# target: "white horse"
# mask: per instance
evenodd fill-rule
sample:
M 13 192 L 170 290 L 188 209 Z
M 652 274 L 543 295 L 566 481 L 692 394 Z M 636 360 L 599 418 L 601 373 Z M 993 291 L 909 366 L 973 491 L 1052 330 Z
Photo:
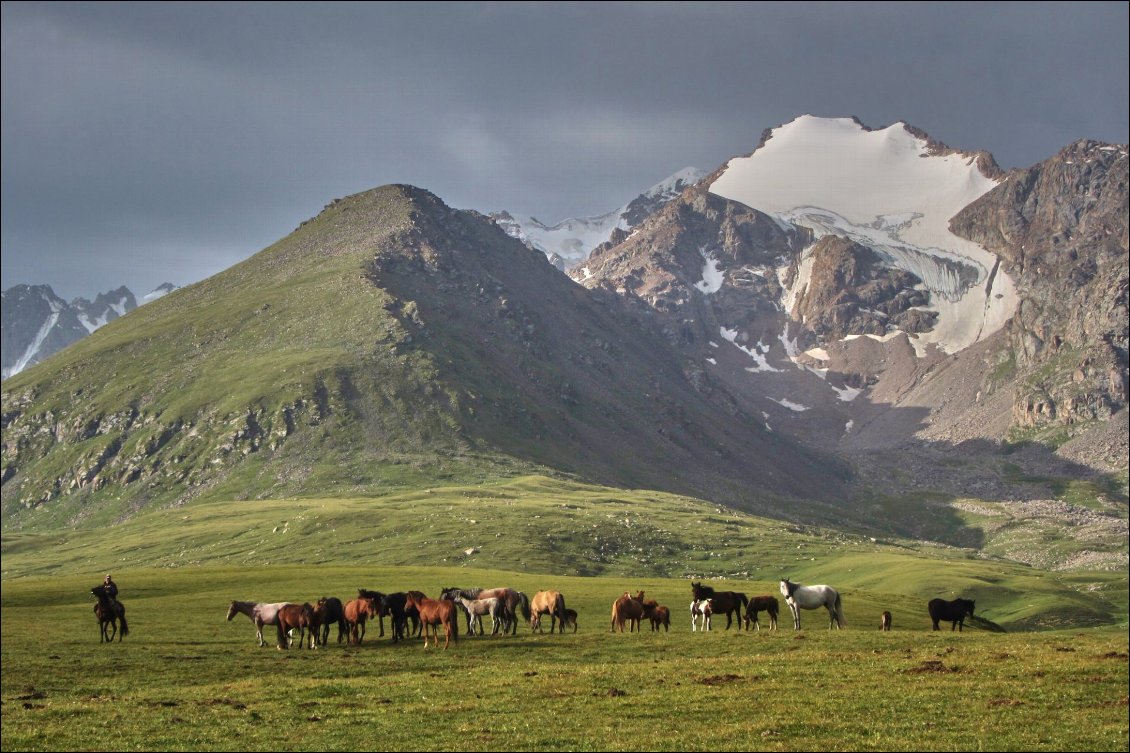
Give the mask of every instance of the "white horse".
M 787 578 L 780 582 L 780 590 L 792 612 L 794 623 L 794 629 L 800 629 L 799 609 L 816 609 L 820 607 L 825 607 L 829 613 L 830 621 L 829 629 L 834 627 L 843 628 L 846 624 L 843 614 L 841 598 L 838 592 L 833 588 L 827 585 L 805 586 L 793 583 Z
M 692 632 L 697 631 L 700 619 L 702 624 L 702 631 L 707 631 L 711 630 L 712 604 L 712 599 L 706 599 L 699 601 L 691 601 L 690 608 L 692 627 Z
M 483 626 L 482 616 L 488 613 L 492 619 L 492 635 L 497 635 L 500 629 L 508 627 L 506 605 L 504 601 L 496 597 L 478 600 L 467 599 L 457 595 L 453 601 L 467 614 L 469 634 L 485 634 Z
M 261 648 L 266 645 L 262 633 L 263 625 L 277 625 L 279 610 L 289 602 L 273 603 L 260 603 L 244 601 L 232 601 L 227 614 L 227 620 L 231 621 L 237 613 L 245 614 L 255 624 L 258 643 Z

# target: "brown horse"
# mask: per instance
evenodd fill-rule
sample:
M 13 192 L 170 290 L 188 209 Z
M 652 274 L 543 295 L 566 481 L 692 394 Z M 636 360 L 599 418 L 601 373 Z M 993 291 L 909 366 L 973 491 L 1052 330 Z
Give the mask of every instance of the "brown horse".
M 434 642 L 438 647 L 438 634 L 439 626 L 443 625 L 445 632 L 445 651 L 452 640 L 458 640 L 458 615 L 455 602 L 446 600 L 435 600 L 424 597 L 420 592 L 410 590 L 407 594 L 407 605 L 413 607 L 418 611 L 423 628 L 425 650 L 428 646 L 429 638 L 429 627 L 434 634 Z
M 93 609 L 95 615 L 99 622 L 101 636 L 100 642 L 112 642 L 116 634 L 120 643 L 129 631 L 125 615 L 125 607 L 118 601 L 109 596 L 104 585 L 100 585 L 91 589 L 91 592 L 98 600 Z
M 773 595 L 762 595 L 749 598 L 743 625 L 747 631 L 752 625 L 760 632 L 760 624 L 758 618 L 759 612 L 766 611 L 770 619 L 770 630 L 776 630 L 779 611 L 779 602 Z
M 660 605 L 653 601 L 649 601 L 644 603 L 645 616 L 650 622 L 653 631 L 659 631 L 662 626 L 668 633 L 670 626 L 670 611 L 668 607 Z
M 364 637 L 366 629 L 366 622 L 369 617 L 378 617 L 380 608 L 375 599 L 369 598 L 359 598 L 351 600 L 344 605 L 344 616 L 348 629 L 348 643 L 352 645 L 360 645 Z
M 565 604 L 563 595 L 559 591 L 549 590 L 537 592 L 530 603 L 531 619 L 531 629 L 541 632 L 541 616 L 548 613 L 551 617 L 551 635 L 559 623 L 560 632 L 564 634 L 565 624 Z
M 727 620 L 726 629 L 731 628 L 732 616 L 737 619 L 740 626 L 742 619 L 741 610 L 747 606 L 748 600 L 744 593 L 728 591 L 715 591 L 712 587 L 692 582 L 691 586 L 694 601 L 699 602 L 710 599 L 713 613 L 718 615 L 725 614 Z
M 299 631 L 298 641 L 301 648 L 305 642 L 306 633 L 309 629 L 310 644 L 309 648 L 313 649 L 317 648 L 317 624 L 314 609 L 308 602 L 300 605 L 288 603 L 279 609 L 277 616 L 277 630 L 278 640 L 277 649 L 282 650 L 289 650 L 290 642 L 288 634 L 290 630 L 294 629 Z
M 578 628 L 578 621 L 577 623 L 578 615 L 575 609 L 565 609 L 565 623 L 573 625 L 573 632 L 576 633 Z
M 629 622 L 629 633 L 638 629 L 644 614 L 643 598 L 645 593 L 641 590 L 634 598 L 627 591 L 613 603 L 611 615 L 611 632 L 618 630 L 623 634 L 625 621 Z
M 883 611 L 881 615 L 880 624 L 880 631 L 886 632 L 891 630 L 892 616 L 890 611 Z

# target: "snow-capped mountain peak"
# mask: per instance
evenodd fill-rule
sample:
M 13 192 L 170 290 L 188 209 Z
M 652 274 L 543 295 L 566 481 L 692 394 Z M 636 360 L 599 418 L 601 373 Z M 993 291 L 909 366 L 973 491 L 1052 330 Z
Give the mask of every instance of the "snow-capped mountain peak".
M 177 289 L 179 287 L 168 282 L 165 282 L 144 296 L 142 300 L 142 304 L 148 303 L 160 298 Z
M 816 241 L 826 235 L 841 236 L 876 251 L 889 265 L 916 275 L 930 292 L 930 310 L 938 312 L 936 326 L 913 340 L 920 353 L 929 342 L 953 353 L 1000 329 L 1014 311 L 1018 300 L 1013 282 L 999 267 L 999 259 L 984 248 L 949 231 L 949 220 L 1001 182 L 981 170 L 979 155 L 944 149 L 901 122 L 880 130 L 868 130 L 854 119 L 805 116 L 774 129 L 752 155 L 731 160 L 709 189 L 712 193 L 769 214 L 785 225 L 809 228 Z M 807 285 L 802 257 L 799 274 L 784 298 L 787 304 Z
M 548 225 L 531 216 L 501 211 L 490 216 L 508 234 L 541 251 L 563 268 L 573 265 L 587 258 L 592 249 L 609 240 L 616 229 L 629 231 L 688 187 L 695 184 L 705 176 L 705 172 L 693 167 L 686 167 L 654 185 L 620 208 L 602 215 L 579 218 L 570 218 L 553 225 Z

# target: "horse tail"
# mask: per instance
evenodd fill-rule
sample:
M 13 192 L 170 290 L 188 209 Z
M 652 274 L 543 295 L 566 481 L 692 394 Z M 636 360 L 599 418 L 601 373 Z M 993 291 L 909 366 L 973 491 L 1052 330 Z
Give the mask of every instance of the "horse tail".
M 119 643 L 121 639 L 129 634 L 129 630 L 125 615 L 125 609 L 123 607 L 119 616 L 120 627 L 119 638 Z
M 527 595 L 523 592 L 519 591 L 517 593 L 519 598 L 518 602 L 519 608 L 520 608 L 524 619 L 528 622 L 531 618 L 531 611 L 529 599 Z
M 745 593 L 739 592 L 737 594 L 740 600 L 741 605 L 742 609 L 746 609 L 748 605 L 749 600 Z
M 842 628 L 846 626 L 846 621 L 844 617 L 841 596 L 837 590 L 834 604 L 835 614 L 838 626 Z

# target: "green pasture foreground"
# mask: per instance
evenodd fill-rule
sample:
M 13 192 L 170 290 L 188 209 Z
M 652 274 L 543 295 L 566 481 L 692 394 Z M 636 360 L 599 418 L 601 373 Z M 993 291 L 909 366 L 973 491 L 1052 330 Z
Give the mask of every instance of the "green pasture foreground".
M 823 613 L 804 612 L 805 629 L 752 632 L 691 632 L 686 610 L 690 589 L 686 580 L 564 577 L 481 570 L 361 566 L 144 569 L 117 572 L 131 630 L 123 642 L 100 646 L 89 589 L 98 582 L 90 574 L 6 579 L 0 596 L 2 741 L 3 750 L 942 750 L 1127 750 L 1128 638 L 1124 627 L 1003 633 L 931 631 L 921 600 L 855 589 L 844 596 L 849 629 L 829 632 Z M 359 648 L 335 643 L 316 651 L 293 649 L 259 648 L 247 618 L 223 619 L 231 599 L 313 600 L 324 593 L 348 599 L 359 586 L 388 591 L 416 587 L 434 595 L 442 585 L 560 589 L 580 615 L 578 633 L 533 635 L 525 624 L 514 637 L 467 637 L 447 651 L 423 648 L 420 638 L 396 645 L 372 631 Z M 675 618 L 670 633 L 610 634 L 609 608 L 617 593 L 638 589 L 671 606 Z M 882 607 L 895 613 L 892 633 L 876 630 Z M 770 590 L 774 582 L 743 582 L 743 590 Z

